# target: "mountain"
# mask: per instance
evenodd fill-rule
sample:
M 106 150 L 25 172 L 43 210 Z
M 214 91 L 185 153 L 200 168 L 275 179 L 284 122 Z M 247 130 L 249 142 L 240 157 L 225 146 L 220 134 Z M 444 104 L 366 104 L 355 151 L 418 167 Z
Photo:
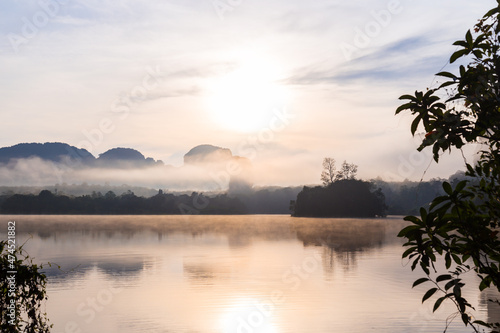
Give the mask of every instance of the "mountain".
M 17 159 L 26 159 L 36 157 L 45 160 L 56 162 L 80 162 L 83 164 L 89 164 L 95 161 L 95 157 L 91 153 L 84 149 L 81 149 L 64 143 L 56 142 L 51 143 L 23 143 L 8 147 L 0 148 L 0 163 L 7 164 L 10 160 Z
M 239 194 L 248 192 L 253 187 L 253 173 L 251 161 L 247 158 L 233 155 L 230 149 L 206 144 L 193 147 L 189 152 L 184 155 L 184 164 L 187 165 L 201 166 L 211 171 L 211 175 L 214 180 L 220 184 L 220 188 L 226 186 L 225 182 L 228 181 L 229 193 L 234 194 Z
M 113 148 L 99 155 L 97 159 L 87 150 L 78 148 L 65 143 L 55 142 L 50 143 L 23 143 L 8 147 L 0 148 L 0 164 L 7 164 L 12 160 L 35 158 L 58 163 L 64 163 L 73 166 L 79 165 L 84 166 L 119 167 L 138 167 L 149 166 L 157 164 L 163 165 L 162 161 L 156 161 L 152 158 L 146 158 L 143 154 L 136 150 L 129 148 Z
M 99 160 L 111 161 L 122 160 L 137 161 L 141 161 L 145 160 L 145 156 L 137 150 L 129 148 L 113 148 L 99 155 Z
M 136 167 L 151 166 L 156 164 L 163 165 L 163 161 L 156 161 L 152 158 L 148 157 L 147 159 L 142 153 L 134 149 L 128 148 L 122 148 L 120 147 L 111 149 L 99 155 L 99 157 L 97 160 L 99 166 L 118 167 Z
M 12 186 L 23 186 L 48 185 L 58 183 L 84 183 L 99 184 L 108 183 L 117 185 L 126 183 L 132 185 L 181 190 L 192 189 L 201 189 L 210 191 L 228 189 L 231 194 L 246 192 L 252 188 L 252 164 L 248 159 L 233 155 L 229 149 L 207 144 L 197 146 L 188 151 L 184 157 L 184 165 L 177 167 L 166 165 L 161 161 L 145 156 L 139 151 L 134 149 L 121 147 L 113 148 L 101 154 L 97 158 L 88 151 L 60 142 L 51 143 L 24 143 L 10 147 L 0 148 L 0 184 Z
M 226 162 L 232 159 L 233 157 L 231 150 L 226 148 L 223 148 L 207 144 L 202 144 L 204 145 L 199 145 L 193 148 L 187 153 L 184 156 L 184 164 L 191 164 L 214 163 Z

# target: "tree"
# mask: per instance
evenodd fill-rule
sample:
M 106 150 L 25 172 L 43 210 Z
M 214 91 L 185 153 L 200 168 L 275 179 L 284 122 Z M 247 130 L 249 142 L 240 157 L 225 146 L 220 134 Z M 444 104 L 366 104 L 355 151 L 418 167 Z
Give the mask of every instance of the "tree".
M 461 58 L 470 63 L 460 66 L 458 75 L 447 72 L 437 73 L 446 80 L 436 89 L 428 89 L 425 93 L 417 90 L 414 95 L 403 95 L 399 99 L 407 101 L 396 110 L 396 114 L 408 110 L 414 117 L 410 131 L 414 136 L 421 125 L 426 133 L 418 150 L 432 146 L 434 161 L 439 162 L 440 154 L 453 149 L 460 149 L 466 144 L 482 142 L 484 147 L 477 162 L 472 165 L 464 162 L 470 180 L 459 181 L 454 188 L 446 181 L 443 185 L 445 194 L 435 198 L 428 208 L 420 208 L 420 216 L 408 216 L 404 219 L 412 223 L 399 232 L 400 237 L 406 238 L 404 258 L 410 258 L 412 271 L 419 265 L 426 276 L 415 281 L 413 287 L 425 282 L 433 286 L 423 295 L 423 302 L 437 293 L 438 297 L 434 304 L 434 311 L 445 301 L 450 301 L 455 304 L 463 322 L 478 333 L 480 324 L 498 331 L 500 325 L 472 320 L 470 315 L 471 305 L 462 295 L 465 284 L 461 277 L 463 273 L 471 271 L 476 273 L 480 281 L 478 287 L 481 292 L 490 286 L 500 291 L 500 242 L 498 236 L 498 229 L 500 222 L 500 42 L 500 0 L 497 0 L 498 6 L 492 9 L 475 25 L 474 32 L 467 31 L 465 38 L 454 43 L 459 49 L 451 55 L 450 64 Z M 437 262 L 439 257 L 444 258 L 444 272 Z M 496 306 L 500 305 L 499 300 L 489 300 Z M 433 276 L 438 270 L 445 274 Z
M 335 163 L 336 163 L 335 159 L 327 157 L 328 158 L 324 158 L 323 163 L 323 170 L 321 174 L 321 179 L 323 183 L 324 186 L 327 186 L 331 184 L 335 181 L 336 175 L 336 170 Z
M 323 170 L 321 174 L 321 179 L 325 187 L 330 185 L 336 181 L 343 180 L 351 180 L 355 178 L 357 171 L 357 165 L 348 163 L 344 161 L 339 171 L 336 170 L 335 162 L 336 163 L 335 159 L 327 157 L 323 161 Z
M 339 172 L 335 175 L 335 180 L 350 180 L 355 179 L 355 178 L 357 171 L 357 165 L 348 163 L 344 161 Z
M 43 303 L 47 298 L 46 293 L 46 276 L 40 271 L 44 268 L 40 265 L 34 264 L 31 258 L 22 250 L 22 246 L 18 248 L 14 246 L 6 241 L 0 241 L 0 269 L 2 278 L 0 281 L 0 324 L 1 332 L 10 333 L 40 333 L 49 332 L 52 325 L 48 325 L 48 320 L 45 313 L 42 312 L 41 307 Z

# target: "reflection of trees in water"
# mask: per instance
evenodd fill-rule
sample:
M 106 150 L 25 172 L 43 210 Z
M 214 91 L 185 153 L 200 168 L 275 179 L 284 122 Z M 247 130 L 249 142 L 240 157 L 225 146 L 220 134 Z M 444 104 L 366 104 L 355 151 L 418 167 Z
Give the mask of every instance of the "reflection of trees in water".
M 261 215 L 259 216 L 99 216 L 16 216 L 15 220 L 19 220 L 17 233 L 35 233 L 45 240 L 52 238 L 56 243 L 65 239 L 86 239 L 98 240 L 103 238 L 116 241 L 129 240 L 139 234 L 150 233 L 158 241 L 163 242 L 175 235 L 184 235 L 202 241 L 209 235 L 224 236 L 230 248 L 246 247 L 256 240 L 278 241 L 298 239 L 305 246 L 323 246 L 323 266 L 327 275 L 333 274 L 334 264 L 338 265 L 346 271 L 355 267 L 358 253 L 380 247 L 385 240 L 386 225 L 391 222 L 387 220 L 373 219 L 333 219 L 295 218 L 284 216 Z M 104 262 L 100 259 L 92 261 L 84 255 L 72 258 L 74 264 L 65 266 L 74 267 L 81 264 L 76 272 L 93 268 L 96 262 L 102 263 L 98 268 L 107 274 L 115 274 L 134 275 L 144 269 L 143 262 L 135 259 L 116 263 Z M 208 272 L 206 267 L 194 267 L 187 265 L 186 272 L 190 276 L 208 277 L 213 276 L 213 272 Z
M 196 285 L 208 286 L 213 285 L 215 280 L 229 279 L 231 272 L 231 267 L 226 266 L 222 263 L 204 263 L 194 262 L 192 263 L 186 262 L 183 264 L 183 268 L 184 274 L 189 278 L 190 282 Z
M 46 266 L 44 268 L 44 272 L 50 279 L 51 283 L 57 283 L 62 282 L 67 279 L 80 280 L 84 278 L 86 274 L 94 270 L 95 270 L 114 280 L 128 279 L 129 278 L 137 277 L 144 268 L 144 262 L 142 258 L 133 258 L 121 259 L 113 258 L 112 260 L 108 259 L 78 257 L 65 258 L 61 261 L 54 261 L 52 267 Z
M 215 234 L 227 236 L 230 241 L 231 246 L 242 246 L 250 244 L 253 239 L 276 240 L 291 239 L 295 238 L 290 226 L 291 217 L 282 216 L 278 217 L 270 215 L 264 216 L 175 216 L 168 215 L 164 216 L 47 216 L 16 216 L 11 219 L 20 221 L 17 233 L 29 233 L 36 234 L 42 239 L 62 237 L 69 234 L 78 235 L 95 239 L 103 236 L 110 239 L 117 237 L 125 239 L 132 239 L 137 233 L 152 232 L 157 234 L 158 240 L 162 240 L 169 235 L 174 234 L 192 235 L 194 237 Z
M 298 219 L 293 222 L 293 227 L 296 233 L 298 239 L 302 241 L 305 247 L 310 246 L 323 246 L 322 254 L 324 271 L 326 275 L 331 277 L 336 261 L 345 271 L 355 267 L 358 254 L 373 248 L 381 247 L 385 240 L 385 225 L 388 221 L 376 219 Z
M 194 282 L 198 282 L 202 284 L 210 285 L 213 284 L 211 281 L 217 274 L 213 271 L 213 266 L 198 264 L 190 264 L 184 263 L 183 268 L 184 273 L 186 274 L 188 278 Z

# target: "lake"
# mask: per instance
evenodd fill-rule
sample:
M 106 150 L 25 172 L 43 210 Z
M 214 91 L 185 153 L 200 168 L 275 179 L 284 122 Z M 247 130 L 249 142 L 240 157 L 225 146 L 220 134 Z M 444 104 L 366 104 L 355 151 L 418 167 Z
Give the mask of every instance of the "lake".
M 407 262 L 401 259 L 403 241 L 395 236 L 406 223 L 399 216 L 380 219 L 329 219 L 299 218 L 277 215 L 251 215 L 247 216 L 1 216 L 5 226 L 0 235 L 5 239 L 8 220 L 16 220 L 17 243 L 28 240 L 25 249 L 39 262 L 51 262 L 60 265 L 62 269 L 52 268 L 47 269 L 49 299 L 45 307 L 56 333 L 96 332 L 117 333 L 135 332 L 244 333 L 257 332 L 268 333 L 311 332 L 320 333 L 343 332 L 443 332 L 446 318 L 455 311 L 452 305 L 444 303 L 436 313 L 431 313 L 434 300 L 421 304 L 421 297 L 428 288 L 425 284 L 412 289 L 412 281 L 424 275 L 419 271 L 411 272 Z M 484 320 L 495 315 L 479 292 L 472 288 L 465 295 L 476 309 L 475 318 Z M 447 332 L 469 332 L 457 317 Z M 477 282 L 476 277 L 472 274 L 466 277 L 470 283 Z

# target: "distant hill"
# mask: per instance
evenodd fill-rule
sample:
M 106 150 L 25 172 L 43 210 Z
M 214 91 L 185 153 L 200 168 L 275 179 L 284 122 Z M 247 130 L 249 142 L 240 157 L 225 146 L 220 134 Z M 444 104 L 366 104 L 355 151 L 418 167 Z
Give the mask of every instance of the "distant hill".
M 207 144 L 203 144 L 205 145 L 200 145 L 193 148 L 187 153 L 184 156 L 184 163 L 187 164 L 214 163 L 224 162 L 233 158 L 231 150 L 226 148 L 223 148 Z
M 228 189 L 231 194 L 250 191 L 253 183 L 252 163 L 246 158 L 233 155 L 230 149 L 207 144 L 196 146 L 187 152 L 184 157 L 184 165 L 177 167 L 166 165 L 161 161 L 146 156 L 136 149 L 121 147 L 112 148 L 96 157 L 86 150 L 64 143 L 54 142 L 52 143 L 23 143 L 10 147 L 0 148 L 0 184 L 7 186 L 32 186 L 51 185 L 57 183 L 85 183 L 97 184 L 110 183 L 116 185 L 125 183 L 133 185 L 160 188 L 167 188 L 179 190 L 195 189 L 214 190 Z M 143 170 L 145 172 L 129 173 L 131 169 Z M 104 169 L 98 171 L 94 168 Z
M 156 161 L 152 158 L 147 158 L 137 150 L 129 148 L 113 148 L 103 153 L 96 159 L 89 151 L 75 147 L 65 143 L 54 142 L 52 143 L 23 143 L 8 147 L 0 148 L 0 164 L 6 164 L 13 160 L 20 159 L 39 158 L 43 160 L 60 163 L 68 163 L 74 166 L 77 162 L 84 166 L 92 166 L 119 167 L 130 166 L 139 167 L 159 164 L 163 165 L 162 161 Z
M 229 193 L 233 194 L 249 192 L 253 185 L 253 167 L 251 162 L 248 158 L 233 155 L 230 149 L 220 147 L 206 144 L 193 147 L 189 152 L 184 155 L 184 164 L 189 165 L 202 166 L 212 170 L 212 175 L 217 175 L 215 181 L 220 181 L 226 177 L 229 182 Z
M 7 163 L 13 159 L 24 159 L 36 157 L 45 160 L 56 162 L 62 162 L 70 160 L 76 161 L 77 160 L 84 164 L 88 164 L 94 162 L 95 158 L 91 153 L 84 149 L 80 149 L 76 147 L 63 143 L 57 142 L 51 143 L 23 143 L 8 147 L 0 148 L 0 163 Z
M 145 160 L 145 156 L 137 150 L 129 148 L 113 148 L 99 155 L 99 160 L 108 160 L 110 161 L 123 160 L 140 161 Z
M 157 164 L 163 165 L 163 162 L 159 161 L 155 161 L 154 159 L 149 157 L 147 158 L 141 153 L 135 149 L 127 148 L 122 148 L 120 147 L 111 149 L 99 155 L 99 158 L 97 159 L 98 165 L 102 166 L 117 167 L 123 166 L 136 167 L 149 166 Z

